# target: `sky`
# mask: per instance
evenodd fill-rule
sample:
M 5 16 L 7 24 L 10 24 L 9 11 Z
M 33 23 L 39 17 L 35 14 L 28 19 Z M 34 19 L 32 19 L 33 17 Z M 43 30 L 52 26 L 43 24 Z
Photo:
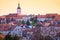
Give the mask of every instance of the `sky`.
M 7 15 L 11 13 L 12 13 L 12 14 L 17 12 L 17 7 L 19 2 L 20 3 L 21 9 L 22 13 L 21 11 L 21 14 L 39 14 L 44 15 L 50 13 L 56 13 L 60 14 L 60 0 L 0 0 L 0 15 Z

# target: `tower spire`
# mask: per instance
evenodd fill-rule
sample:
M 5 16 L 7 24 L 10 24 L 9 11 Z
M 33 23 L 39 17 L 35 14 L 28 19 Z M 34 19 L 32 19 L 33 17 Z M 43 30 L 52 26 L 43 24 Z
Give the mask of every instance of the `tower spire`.
M 20 9 L 20 4 L 18 2 L 18 9 Z
M 21 13 L 20 3 L 19 4 L 18 2 L 17 13 Z

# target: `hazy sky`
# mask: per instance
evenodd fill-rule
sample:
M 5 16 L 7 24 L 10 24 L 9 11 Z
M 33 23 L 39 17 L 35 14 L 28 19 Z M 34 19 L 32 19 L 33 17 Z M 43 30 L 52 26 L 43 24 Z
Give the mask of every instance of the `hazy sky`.
M 22 14 L 41 14 L 52 13 L 56 13 L 60 14 L 60 0 L 0 0 L 0 15 L 5 15 L 11 13 L 16 13 L 17 5 L 19 2 L 21 7 L 22 11 Z

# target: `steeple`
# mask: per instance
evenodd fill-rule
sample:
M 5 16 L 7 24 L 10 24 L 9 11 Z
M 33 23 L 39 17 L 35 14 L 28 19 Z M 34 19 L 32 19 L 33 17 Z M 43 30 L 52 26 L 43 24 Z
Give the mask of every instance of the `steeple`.
M 18 2 L 17 13 L 21 13 L 20 3 L 19 4 Z
M 20 4 L 18 2 L 18 8 L 16 9 L 20 9 Z

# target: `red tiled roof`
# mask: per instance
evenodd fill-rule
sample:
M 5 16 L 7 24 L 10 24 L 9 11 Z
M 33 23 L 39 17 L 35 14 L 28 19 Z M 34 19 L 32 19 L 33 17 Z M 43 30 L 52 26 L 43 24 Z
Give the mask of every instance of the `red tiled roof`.
M 0 16 L 0 18 L 4 18 L 5 20 L 6 16 Z
M 23 17 L 23 15 L 17 15 L 17 18 L 22 19 Z
M 18 14 L 10 14 L 8 15 L 6 16 L 8 17 L 17 17 Z
M 59 15 L 56 13 L 48 13 L 45 15 Z
M 56 16 L 54 20 L 60 20 L 60 15 L 59 15 L 57 16 Z
M 52 13 L 48 14 L 46 14 L 46 17 L 58 16 L 56 12 L 55 14 Z
M 0 24 L 0 31 L 8 31 L 10 27 L 11 26 L 8 24 Z M 12 28 L 14 29 L 16 25 L 11 25 Z
M 37 18 L 46 18 L 46 15 L 37 15 Z
M 20 18 L 21 19 L 25 16 L 27 15 L 24 15 L 20 14 L 20 15 L 16 13 L 12 14 L 7 15 L 7 17 L 13 18 L 11 17 L 15 18 Z

